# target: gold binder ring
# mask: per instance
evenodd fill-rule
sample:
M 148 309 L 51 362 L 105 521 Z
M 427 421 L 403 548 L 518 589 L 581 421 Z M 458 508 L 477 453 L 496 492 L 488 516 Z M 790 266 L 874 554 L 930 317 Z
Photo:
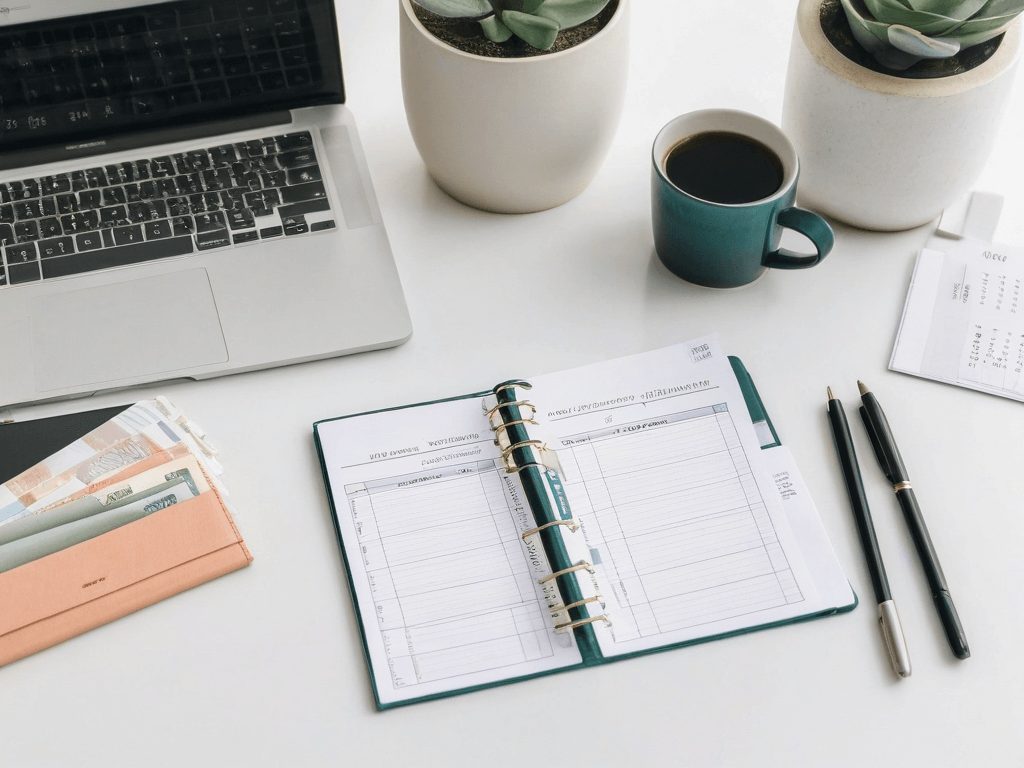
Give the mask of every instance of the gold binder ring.
M 580 526 L 570 519 L 571 520 L 558 520 L 546 523 L 531 529 L 523 533 L 522 536 L 524 540 L 529 536 L 539 532 L 549 527 L 559 525 L 568 526 L 571 532 L 576 532 Z
M 521 465 L 516 465 L 510 457 L 508 460 L 512 464 L 506 463 L 505 470 L 506 474 L 512 474 L 517 473 L 523 469 L 533 466 L 543 471 L 547 469 L 546 465 L 536 462 L 527 462 Z
M 563 633 L 574 628 L 598 621 L 604 621 L 606 626 L 611 626 L 612 622 L 604 615 L 588 618 L 572 622 L 556 625 L 554 629 L 556 633 Z
M 537 426 L 539 423 L 531 418 L 524 418 L 522 419 L 512 420 L 507 422 L 503 422 L 497 425 L 491 424 L 491 430 L 497 433 L 500 430 L 506 430 L 513 425 L 528 424 Z
M 897 493 L 904 490 L 912 490 L 912 485 L 910 481 L 902 481 L 894 486 L 894 492 Z
M 591 564 L 586 562 L 581 563 L 553 573 L 543 578 L 538 581 L 539 584 L 544 584 L 560 576 L 581 570 L 587 570 L 591 575 L 595 573 Z
M 538 450 L 542 449 L 546 444 L 540 440 L 526 440 L 508 446 L 501 451 L 503 460 L 507 458 L 516 448 L 533 447 Z
M 501 385 L 492 390 L 493 394 L 496 395 L 507 389 L 519 388 L 527 390 L 532 389 L 532 385 L 526 382 L 517 382 L 513 383 L 509 383 Z
M 529 401 L 521 400 L 504 403 L 499 403 L 488 411 L 487 415 L 490 420 L 493 416 L 501 407 L 511 407 L 513 406 L 521 408 L 528 407 L 532 410 L 531 417 L 536 415 L 537 411 L 534 405 Z
M 570 609 L 594 602 L 600 602 L 603 598 L 599 595 L 597 596 L 589 597 L 579 601 L 574 602 L 570 604 L 550 609 L 550 613 L 554 615 L 560 612 L 567 611 Z

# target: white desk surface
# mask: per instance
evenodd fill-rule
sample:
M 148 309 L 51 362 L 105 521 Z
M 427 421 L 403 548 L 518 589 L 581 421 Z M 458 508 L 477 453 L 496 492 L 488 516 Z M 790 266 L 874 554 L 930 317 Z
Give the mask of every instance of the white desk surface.
M 602 171 L 583 195 L 554 211 L 513 217 L 480 213 L 448 199 L 427 177 L 404 120 L 399 73 L 397 0 L 337 0 L 350 105 L 356 114 L 415 326 L 411 342 L 392 350 L 158 390 L 183 407 L 219 445 L 240 526 L 256 560 L 247 568 L 0 670 L 0 766 L 193 766 L 444 765 L 667 765 L 710 766 L 1017 765 L 1024 762 L 1024 405 L 1008 400 L 890 372 L 887 364 L 916 253 L 933 226 L 895 234 L 869 233 L 838 225 L 835 250 L 819 268 L 777 274 L 736 293 L 697 289 L 671 276 L 654 257 L 649 212 L 649 151 L 657 130 L 677 113 L 714 106 L 740 108 L 779 121 L 796 0 L 714 3 L 642 0 L 633 3 L 631 72 L 622 125 Z M 713 331 L 750 369 L 783 440 L 797 457 L 837 553 L 863 604 L 845 615 L 379 713 L 375 705 L 313 443 L 311 424 L 323 418 L 479 390 L 503 379 L 558 370 L 675 343 Z M 826 385 L 854 407 L 858 377 L 873 387 L 888 410 L 970 641 L 973 658 L 958 663 L 948 649 L 907 529 L 856 422 L 853 426 L 875 522 L 912 655 L 913 677 L 894 678 L 878 631 L 870 583 L 825 417 Z M 1024 246 L 1024 81 L 1020 77 L 992 159 L 977 186 L 1008 197 L 998 240 Z M 538 329 L 530 335 L 512 330 L 512 302 Z M 131 393 L 97 397 L 86 406 L 130 402 Z M 508 283 L 519 283 L 518 296 L 498 302 Z

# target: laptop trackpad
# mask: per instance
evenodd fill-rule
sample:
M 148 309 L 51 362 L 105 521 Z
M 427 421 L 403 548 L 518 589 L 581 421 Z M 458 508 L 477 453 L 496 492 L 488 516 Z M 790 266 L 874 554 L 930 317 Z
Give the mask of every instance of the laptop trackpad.
M 42 297 L 33 304 L 32 317 L 36 386 L 40 392 L 93 384 L 102 385 L 145 377 L 185 375 L 191 368 L 227 361 L 228 356 L 210 283 L 205 268 L 184 271 Z

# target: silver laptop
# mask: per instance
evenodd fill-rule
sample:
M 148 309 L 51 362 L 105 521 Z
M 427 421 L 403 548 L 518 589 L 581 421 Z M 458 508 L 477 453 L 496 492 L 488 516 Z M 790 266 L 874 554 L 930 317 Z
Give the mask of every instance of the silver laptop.
M 332 0 L 192 0 L 169 2 L 110 0 L 18 0 L 0 14 L 0 406 L 51 400 L 176 378 L 199 379 L 398 345 L 409 338 L 412 325 L 352 115 L 345 105 L 337 24 Z

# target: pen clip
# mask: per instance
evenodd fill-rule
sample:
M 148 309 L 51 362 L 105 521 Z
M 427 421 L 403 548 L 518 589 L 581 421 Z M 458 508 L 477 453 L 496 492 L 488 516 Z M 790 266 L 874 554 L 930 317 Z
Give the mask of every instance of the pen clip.
M 893 472 L 887 460 L 885 451 L 883 450 L 880 438 L 875 430 L 871 420 L 868 416 L 866 409 L 863 405 L 858 408 L 870 440 L 876 458 L 881 468 L 887 479 L 891 482 L 895 482 Z

